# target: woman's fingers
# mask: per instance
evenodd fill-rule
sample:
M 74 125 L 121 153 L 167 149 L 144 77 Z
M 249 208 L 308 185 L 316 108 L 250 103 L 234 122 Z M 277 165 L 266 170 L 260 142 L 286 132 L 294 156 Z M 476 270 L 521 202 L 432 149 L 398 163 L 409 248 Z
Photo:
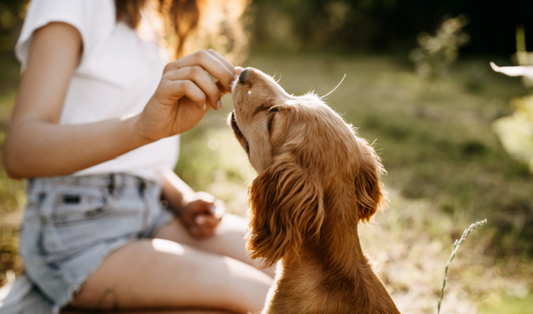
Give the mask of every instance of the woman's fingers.
M 181 212 L 182 218 L 186 223 L 190 232 L 196 237 L 200 238 L 212 235 L 220 222 L 225 211 L 224 204 L 222 201 L 218 200 L 213 196 L 204 192 L 197 192 L 195 195 L 195 200 L 191 201 L 184 211 Z
M 226 89 L 223 84 L 219 81 L 215 82 L 222 96 L 229 92 L 231 92 L 233 87 L 233 83 L 238 77 L 244 68 L 240 67 L 234 67 L 230 62 L 217 52 L 214 50 L 210 49 L 206 51 L 211 54 L 227 67 L 234 75 L 231 81 L 230 82 L 230 89 Z
M 223 202 L 220 200 L 216 200 L 213 207 L 211 208 L 213 213 L 215 217 L 220 218 L 222 218 L 226 211 L 224 202 Z M 214 208 L 214 211 L 213 209 Z
M 208 101 L 210 105 L 213 109 L 221 109 L 221 94 L 217 85 L 213 82 L 209 76 L 201 67 L 197 66 L 193 66 L 191 67 L 186 67 L 167 72 L 163 75 L 170 80 L 174 81 L 179 80 L 187 80 L 191 81 L 196 84 L 199 89 L 205 94 Z
M 212 235 L 220 222 L 224 214 L 225 210 L 223 201 L 217 200 L 213 201 L 215 202 L 203 203 L 204 206 L 209 208 L 209 211 L 205 214 L 198 214 L 195 219 L 195 222 L 200 235 L 203 237 Z
M 221 96 L 230 91 L 232 83 L 235 79 L 237 71 L 230 62 L 214 51 L 210 50 L 197 52 L 170 63 L 166 65 L 160 84 L 142 114 L 137 124 L 141 135 L 149 139 L 158 139 L 183 132 L 195 126 L 205 114 L 209 106 L 215 109 L 221 109 Z
M 174 96 L 175 100 L 179 100 L 181 98 L 185 96 L 191 100 L 200 110 L 207 110 L 206 103 L 206 95 L 195 83 L 190 80 L 167 80 L 162 88 L 164 93 Z M 175 102 L 173 102 L 168 105 L 175 105 Z
M 195 226 L 191 228 L 191 230 L 195 236 L 200 237 L 204 237 L 212 235 L 220 222 L 222 218 L 214 217 L 210 215 L 200 214 L 195 217 Z
M 168 64 L 164 71 L 166 72 L 185 67 L 198 66 L 202 67 L 206 71 L 222 83 L 222 85 L 227 91 L 231 91 L 231 83 L 234 79 L 235 73 L 233 66 L 228 67 L 226 63 L 228 61 L 222 61 L 212 53 L 202 50 L 200 50 Z
M 223 96 L 229 92 L 224 88 L 224 87 L 220 81 L 218 81 L 215 83 L 218 90 L 221 96 Z
M 236 71 L 235 70 L 235 67 L 225 58 L 213 49 L 210 49 L 206 51 L 216 58 L 223 64 L 232 72 Z

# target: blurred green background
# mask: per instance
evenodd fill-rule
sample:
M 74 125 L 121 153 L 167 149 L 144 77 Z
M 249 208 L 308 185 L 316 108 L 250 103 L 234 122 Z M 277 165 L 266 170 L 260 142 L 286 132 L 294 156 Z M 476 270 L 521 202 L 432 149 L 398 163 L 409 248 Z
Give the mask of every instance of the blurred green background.
M 489 222 L 471 234 L 461 248 L 451 267 L 441 313 L 533 313 L 533 175 L 529 164 L 533 154 L 533 109 L 529 88 L 518 78 L 511 78 L 492 72 L 489 61 L 504 65 L 518 64 L 517 49 L 525 54 L 533 38 L 533 1 L 527 0 L 364 0 L 338 1 L 316 0 L 253 0 L 245 18 L 250 40 L 250 54 L 243 65 L 256 67 L 275 77 L 288 92 L 298 95 L 312 91 L 324 96 L 346 75 L 344 82 L 326 100 L 347 122 L 357 126 L 359 135 L 374 143 L 388 173 L 383 177 L 391 202 L 389 208 L 360 229 L 364 249 L 373 257 L 388 289 L 404 313 L 435 313 L 446 262 L 452 250 L 453 243 L 472 222 L 487 218 Z M 177 173 L 195 189 L 208 191 L 226 202 L 228 211 L 244 216 L 246 208 L 246 186 L 256 175 L 225 122 L 232 108 L 231 99 L 225 96 L 223 112 L 210 112 L 196 128 L 183 135 Z M 22 23 L 27 1 L 0 0 L 0 146 L 4 138 L 15 99 L 20 67 L 12 50 Z M 20 273 L 23 267 L 16 253 L 18 226 L 25 202 L 22 182 L 9 179 L 0 167 L 0 286 L 12 272 Z M 518 142 L 521 154 L 515 154 L 508 140 Z M 496 127 L 502 120 L 510 126 L 504 129 Z

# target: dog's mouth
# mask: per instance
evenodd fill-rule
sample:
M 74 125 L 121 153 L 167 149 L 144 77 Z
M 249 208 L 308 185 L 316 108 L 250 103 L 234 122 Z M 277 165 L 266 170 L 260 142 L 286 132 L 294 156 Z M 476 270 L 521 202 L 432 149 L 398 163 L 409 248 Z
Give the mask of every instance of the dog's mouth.
M 246 153 L 249 153 L 249 146 L 248 142 L 242 133 L 236 121 L 235 116 L 235 111 L 232 111 L 231 113 L 230 120 L 230 124 L 232 128 L 237 139 L 243 143 L 244 143 L 244 147 L 246 151 Z
M 237 135 L 242 137 L 242 133 L 239 128 L 236 121 L 235 116 L 235 111 L 232 111 L 231 113 L 230 120 L 231 126 L 233 130 L 234 130 Z

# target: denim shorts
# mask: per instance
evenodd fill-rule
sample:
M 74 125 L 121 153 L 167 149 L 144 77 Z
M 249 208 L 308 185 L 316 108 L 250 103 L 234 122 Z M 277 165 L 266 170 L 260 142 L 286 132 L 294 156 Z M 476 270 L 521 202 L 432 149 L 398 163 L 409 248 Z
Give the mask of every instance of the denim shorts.
M 74 293 L 78 291 L 83 283 L 99 266 L 107 255 L 118 248 L 132 241 L 145 238 L 150 238 L 163 226 L 169 223 L 174 217 L 170 212 L 162 208 L 160 204 L 161 187 L 158 183 L 123 173 L 113 174 L 81 176 L 70 176 L 32 179 L 28 181 L 27 192 L 27 205 L 20 234 L 20 251 L 23 261 L 26 275 L 43 296 L 51 302 L 56 310 L 69 303 Z

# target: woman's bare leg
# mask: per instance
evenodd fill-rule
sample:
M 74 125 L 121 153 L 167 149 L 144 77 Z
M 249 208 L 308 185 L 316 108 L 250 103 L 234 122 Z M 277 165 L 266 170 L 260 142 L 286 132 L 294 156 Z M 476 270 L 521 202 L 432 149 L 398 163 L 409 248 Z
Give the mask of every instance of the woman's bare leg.
M 245 219 L 231 214 L 225 214 L 217 228 L 214 236 L 204 239 L 197 239 L 191 236 L 182 224 L 176 219 L 171 223 L 161 229 L 155 236 L 155 238 L 161 238 L 188 245 L 202 250 L 221 255 L 224 255 L 256 267 L 260 266 L 259 262 L 252 261 L 247 254 L 245 248 L 245 242 L 244 238 L 247 227 L 247 223 Z M 261 270 L 272 278 L 275 276 L 274 267 Z
M 155 239 L 130 243 L 110 254 L 104 261 L 98 270 L 89 277 L 71 304 L 76 307 L 85 308 L 96 308 L 102 295 L 108 295 L 98 308 L 103 309 L 113 309 L 116 305 L 120 309 L 144 309 L 205 308 L 223 309 L 239 313 L 256 312 L 262 309 L 272 279 L 249 265 L 229 257 L 210 253 L 163 239 Z
M 197 309 L 198 310 L 192 309 L 179 309 L 177 310 L 164 310 L 158 311 L 160 310 L 150 311 L 123 311 L 117 312 L 112 310 L 108 311 L 98 311 L 99 314 L 118 314 L 116 313 L 125 314 L 234 314 L 234 312 L 230 312 L 221 310 Z M 61 310 L 60 314 L 92 314 L 95 312 L 85 310 L 69 309 Z

